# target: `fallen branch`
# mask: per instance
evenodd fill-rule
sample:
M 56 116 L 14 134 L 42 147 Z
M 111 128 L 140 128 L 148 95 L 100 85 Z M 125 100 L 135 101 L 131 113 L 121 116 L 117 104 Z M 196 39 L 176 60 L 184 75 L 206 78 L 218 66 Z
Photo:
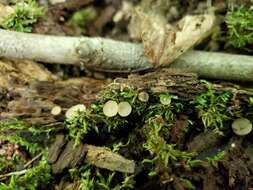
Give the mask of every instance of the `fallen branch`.
M 24 59 L 29 59 L 49 63 L 72 64 L 78 64 L 83 63 L 85 67 L 109 70 L 133 70 L 142 68 L 143 69 L 152 67 L 152 64 L 147 61 L 143 54 L 143 49 L 141 44 L 135 44 L 100 38 L 74 37 L 67 37 L 51 36 L 13 32 L 4 30 L 0 30 L 0 57 Z
M 148 69 L 153 67 L 152 63 L 150 63 L 144 55 L 143 48 L 141 44 L 122 42 L 102 38 L 74 37 L 61 37 L 33 34 L 29 34 L 0 30 L 0 57 L 16 58 L 21 59 L 30 59 L 49 63 L 72 64 L 82 64 L 84 66 L 93 70 L 129 72 Z M 197 73 L 199 76 L 208 78 L 232 80 L 249 81 L 253 81 L 253 58 L 250 56 L 198 51 L 189 51 L 178 58 L 170 67 L 182 69 Z

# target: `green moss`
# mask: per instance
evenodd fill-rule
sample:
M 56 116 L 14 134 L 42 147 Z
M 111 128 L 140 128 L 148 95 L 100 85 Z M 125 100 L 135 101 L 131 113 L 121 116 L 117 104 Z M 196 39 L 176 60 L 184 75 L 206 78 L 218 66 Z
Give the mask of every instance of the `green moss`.
M 212 84 L 206 81 L 201 81 L 206 84 L 207 88 L 207 92 L 204 93 L 196 97 L 194 101 L 191 103 L 195 105 L 195 108 L 198 114 L 198 117 L 202 120 L 205 130 L 211 129 L 217 132 L 220 132 L 224 127 L 223 122 L 230 119 L 229 114 L 227 109 L 227 105 L 230 99 L 231 94 L 230 92 L 226 92 L 221 94 L 216 94 L 214 93 Z
M 66 126 L 69 130 L 69 136 L 74 139 L 78 144 L 83 139 L 89 134 L 96 132 L 97 134 L 110 135 L 114 135 L 120 133 L 120 131 L 129 131 L 131 125 L 142 124 L 142 116 L 148 104 L 138 100 L 138 91 L 132 87 L 126 85 L 122 85 L 118 83 L 113 83 L 108 86 L 100 93 L 98 101 L 94 103 L 89 107 L 88 107 L 86 111 L 79 113 L 76 117 L 69 119 L 65 121 Z M 103 111 L 103 107 L 105 103 L 110 100 L 115 100 L 117 103 L 125 101 L 129 102 L 132 108 L 132 113 L 127 117 L 122 117 L 119 115 L 112 117 L 108 117 L 104 115 Z M 137 123 L 133 120 L 138 120 L 138 123 Z
M 32 32 L 32 24 L 36 23 L 38 19 L 44 15 L 44 11 L 42 7 L 39 7 L 36 1 L 32 0 L 28 0 L 22 3 L 17 3 L 14 8 L 15 8 L 14 12 L 5 18 L 3 22 L 1 23 L 0 24 L 3 28 L 11 30 L 19 31 L 20 32 Z
M 0 121 L 0 139 L 3 141 L 7 141 L 18 145 L 23 148 L 29 153 L 32 155 L 41 150 L 42 144 L 40 146 L 36 143 L 40 141 L 39 137 L 40 138 L 44 139 L 43 140 L 47 139 L 44 137 L 50 138 L 50 134 L 55 130 L 52 128 L 47 129 L 45 128 L 40 128 L 33 126 L 28 125 L 21 121 L 17 120 L 7 120 L 5 121 Z
M 253 43 L 253 24 L 252 19 L 253 21 L 253 7 L 239 6 L 241 7 L 236 8 L 233 10 L 228 12 L 225 19 L 228 30 L 227 34 L 227 38 L 228 44 L 233 46 L 237 48 L 244 48 L 248 45 L 249 45 Z M 251 1 L 252 6 L 253 4 L 253 1 Z
M 122 176 L 115 172 L 100 170 L 89 165 L 86 165 L 78 169 L 71 169 L 69 170 L 70 174 L 72 180 L 76 180 L 80 182 L 79 189 L 82 190 L 94 190 L 98 189 L 105 190 L 129 190 L 134 188 L 134 183 L 133 176 L 125 175 Z
M 18 151 L 20 151 L 24 151 L 26 156 L 30 156 L 32 157 L 40 153 L 43 149 L 44 148 L 42 143 L 38 141 L 40 137 L 44 140 L 48 138 L 49 140 L 50 138 L 50 133 L 54 130 L 52 129 L 43 129 L 37 128 L 33 126 L 30 126 L 18 120 L 13 120 L 11 121 L 0 121 L 0 139 L 2 142 L 6 141 L 6 143 L 10 143 L 14 145 L 18 145 L 18 150 L 13 152 L 13 154 L 11 158 L 11 160 L 7 160 L 7 156 L 6 154 L 2 155 L 0 155 L 0 172 L 3 172 L 17 169 L 19 164 L 23 164 L 28 161 L 26 159 L 24 155 L 24 154 L 18 154 Z
M 187 163 L 189 164 L 192 160 L 195 155 L 194 153 L 190 153 L 175 149 L 176 145 L 172 144 L 168 144 L 163 138 L 160 133 L 162 129 L 162 128 L 166 127 L 166 123 L 164 123 L 164 121 L 161 117 L 157 117 L 149 120 L 145 129 L 144 132 L 147 139 L 146 143 L 143 145 L 144 149 L 145 149 L 150 152 L 151 156 L 151 158 L 145 159 L 144 158 L 143 163 L 147 163 L 153 165 L 155 170 L 151 170 L 149 174 L 150 176 L 155 175 L 161 170 L 170 167 L 171 169 L 182 162 Z
M 37 166 L 35 166 L 29 169 L 25 170 L 25 173 L 20 175 L 12 175 L 12 176 L 8 183 L 1 183 L 0 185 L 0 189 L 3 190 L 36 190 L 40 188 L 38 187 L 46 187 L 46 185 L 48 185 L 52 177 L 51 176 L 51 167 L 48 163 L 45 157 L 43 157 Z
M 11 143 L 16 144 L 20 146 L 25 148 L 25 150 L 29 152 L 31 154 L 33 154 L 39 150 L 38 145 L 34 143 L 30 143 L 23 138 L 19 137 L 21 136 L 16 135 L 12 135 L 8 136 L 0 135 L 0 139 L 3 141 L 7 141 Z
M 249 105 L 252 106 L 253 104 L 253 97 L 250 97 L 249 100 Z
M 96 126 L 97 124 L 96 115 L 92 115 L 92 108 L 91 110 L 90 108 L 85 111 L 80 112 L 75 115 L 75 116 L 65 120 L 65 124 L 69 131 L 68 136 L 69 134 L 69 137 L 75 140 L 75 144 L 79 144 L 83 138 L 85 138 L 87 134 L 91 132 L 91 131 L 95 131 L 98 133 L 99 133 L 98 129 Z
M 213 163 L 211 162 L 216 162 L 220 160 L 225 156 L 226 152 L 223 150 L 224 151 L 220 151 L 215 155 L 210 157 L 206 157 L 206 159 L 207 161 Z
M 68 22 L 69 25 L 76 27 L 85 27 L 87 24 L 89 22 L 93 20 L 94 20 L 97 15 L 96 9 L 94 7 L 90 6 L 89 7 L 76 11 L 71 17 Z

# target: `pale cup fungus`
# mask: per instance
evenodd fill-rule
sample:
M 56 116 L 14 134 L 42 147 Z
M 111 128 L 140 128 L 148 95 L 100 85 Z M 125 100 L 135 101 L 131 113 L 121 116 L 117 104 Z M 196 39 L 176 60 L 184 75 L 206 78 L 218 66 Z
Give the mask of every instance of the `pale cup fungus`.
M 54 106 L 51 110 L 51 114 L 55 116 L 60 115 L 60 114 L 62 110 L 63 109 L 59 106 Z
M 71 107 L 66 111 L 65 116 L 67 119 L 70 119 L 74 117 L 79 113 L 77 112 L 82 112 L 86 110 L 86 106 L 83 104 L 78 104 L 76 105 Z
M 118 111 L 118 105 L 116 101 L 110 100 L 106 102 L 103 107 L 103 112 L 105 116 L 109 117 L 113 117 L 117 115 Z
M 239 118 L 235 120 L 234 120 L 232 124 L 232 129 L 234 133 L 240 136 L 243 136 L 249 134 L 252 130 L 252 124 L 248 119 L 244 118 Z
M 132 112 L 132 108 L 130 104 L 127 102 L 120 102 L 118 106 L 118 114 L 122 117 L 127 117 Z
M 149 94 L 148 93 L 143 91 L 144 92 L 140 92 L 138 95 L 138 99 L 142 102 L 148 102 L 149 98 Z

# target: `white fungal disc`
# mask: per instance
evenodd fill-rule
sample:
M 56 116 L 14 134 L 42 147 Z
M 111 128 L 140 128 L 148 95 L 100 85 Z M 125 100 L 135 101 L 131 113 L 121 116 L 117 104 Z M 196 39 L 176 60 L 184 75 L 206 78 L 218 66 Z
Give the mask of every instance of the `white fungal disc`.
M 132 109 L 131 105 L 127 102 L 120 102 L 118 106 L 118 114 L 122 117 L 126 117 L 131 114 Z
M 149 98 L 149 94 L 148 93 L 143 91 L 144 92 L 140 92 L 138 95 L 138 99 L 142 102 L 148 102 Z
M 59 115 L 60 114 L 62 110 L 60 106 L 54 106 L 51 110 L 51 114 L 55 116 Z
M 118 105 L 116 101 L 115 101 L 110 100 L 106 102 L 103 107 L 103 112 L 105 116 L 109 117 L 113 117 L 117 115 L 118 111 Z
M 232 124 L 232 129 L 234 133 L 240 136 L 243 136 L 249 134 L 252 130 L 252 124 L 248 119 L 244 118 L 239 118 L 235 120 L 234 120 Z
M 71 107 L 66 111 L 65 116 L 67 119 L 70 119 L 74 117 L 79 113 L 77 112 L 81 112 L 86 110 L 86 106 L 83 104 L 78 104 L 76 105 Z

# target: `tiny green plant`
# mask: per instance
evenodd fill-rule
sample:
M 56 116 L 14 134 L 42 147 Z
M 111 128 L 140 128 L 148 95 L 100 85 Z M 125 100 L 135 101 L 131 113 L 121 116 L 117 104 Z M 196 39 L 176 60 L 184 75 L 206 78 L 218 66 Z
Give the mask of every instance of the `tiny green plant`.
M 195 155 L 194 153 L 190 153 L 182 151 L 176 149 L 174 144 L 167 144 L 166 142 L 160 134 L 161 129 L 167 126 L 164 124 L 164 120 L 160 117 L 156 117 L 149 120 L 145 130 L 145 135 L 147 139 L 146 143 L 143 145 L 144 149 L 145 149 L 150 152 L 151 156 L 151 159 L 145 159 L 144 158 L 143 163 L 147 163 L 151 164 L 155 166 L 154 170 L 150 171 L 149 175 L 152 176 L 157 174 L 161 168 L 164 168 L 171 167 L 171 168 L 177 164 L 175 163 L 180 163 L 181 161 L 190 162 L 191 160 Z
M 37 136 L 38 139 L 41 134 L 44 137 L 49 137 L 54 130 L 54 129 L 51 128 L 47 129 L 41 129 L 35 126 L 29 125 L 24 123 L 24 122 L 15 119 L 13 120 L 6 120 L 0 121 L 0 139 L 3 141 L 7 141 L 11 143 L 16 144 L 23 148 L 32 155 L 41 150 L 41 149 L 37 142 L 33 142 L 34 138 L 32 137 Z M 30 138 L 24 138 L 21 134 L 25 132 L 30 134 Z
M 115 143 L 112 145 L 112 150 L 113 152 L 117 152 L 123 147 L 124 147 L 128 146 L 131 140 L 131 138 L 129 138 L 127 142 L 124 144 L 122 143 L 124 142 L 119 141 L 121 142 Z
M 253 106 L 253 97 L 249 97 L 249 105 L 252 106 Z
M 75 144 L 79 144 L 84 137 L 92 130 L 97 132 L 98 133 L 99 133 L 98 129 L 96 126 L 96 122 L 91 115 L 91 111 L 92 110 L 88 109 L 84 111 L 78 111 L 73 117 L 65 119 L 65 124 L 69 131 L 68 136 L 69 134 L 69 137 L 75 140 Z
M 222 151 L 220 151 L 215 155 L 210 157 L 206 157 L 206 159 L 207 161 L 212 163 L 215 162 L 216 162 L 222 159 L 222 157 L 223 159 L 226 153 L 223 149 Z
M 15 8 L 14 12 L 7 16 L 1 24 L 1 25 L 3 28 L 17 31 L 22 32 L 32 32 L 32 24 L 36 23 L 39 18 L 43 16 L 44 12 L 43 8 L 38 6 L 37 2 L 34 0 L 26 0 L 26 1 L 19 3 L 16 4 L 14 10 Z
M 216 131 L 214 132 L 219 132 L 224 128 L 223 123 L 225 121 L 229 119 L 230 119 L 229 115 L 227 112 L 227 104 L 230 99 L 230 94 L 231 93 L 227 92 L 217 95 L 214 92 L 212 84 L 206 81 L 202 81 L 207 87 L 207 92 L 203 93 L 195 98 L 196 99 L 192 102 L 195 106 L 195 108 L 198 114 L 198 117 L 201 118 L 205 129 L 206 130 L 210 129 Z
M 34 190 L 44 187 L 45 189 L 46 185 L 48 185 L 52 178 L 51 173 L 51 166 L 49 165 L 45 156 L 43 156 L 38 165 L 35 166 L 29 169 L 25 170 L 25 172 L 19 175 L 12 175 L 9 181 L 9 183 L 1 183 L 0 185 L 0 189 L 3 190 Z
M 174 95 L 172 95 L 168 93 L 161 93 L 163 94 L 154 95 L 160 100 L 158 100 L 159 102 L 149 106 L 148 108 L 148 112 L 146 115 L 147 118 L 153 117 L 157 115 L 159 115 L 163 117 L 166 121 L 171 123 L 173 122 L 175 118 L 175 114 L 181 112 L 183 109 L 183 104 L 179 102 L 173 102 L 178 99 L 178 97 Z
M 228 31 L 228 44 L 233 46 L 237 48 L 246 48 L 244 47 L 253 43 L 253 23 L 251 22 L 253 18 L 253 9 L 252 4 L 253 6 L 253 1 L 251 1 L 251 6 L 249 7 L 245 7 L 247 6 L 243 5 L 228 12 L 225 20 L 227 25 Z
M 7 141 L 11 143 L 13 143 L 25 148 L 30 154 L 33 154 L 39 150 L 39 148 L 37 144 L 35 143 L 31 143 L 27 141 L 23 138 L 17 135 L 11 135 L 13 136 L 6 135 L 8 136 L 0 135 L 0 139 L 3 141 Z
M 134 184 L 135 182 L 133 179 L 133 175 L 129 175 L 125 174 L 123 176 L 119 175 L 116 175 L 119 173 L 108 171 L 101 171 L 97 168 L 92 167 L 92 166 L 87 164 L 82 167 L 78 169 L 77 168 L 71 169 L 69 170 L 71 178 L 71 179 L 80 181 L 80 184 L 79 189 L 82 190 L 94 190 L 98 189 L 105 190 L 129 190 L 134 188 Z
M 68 22 L 69 25 L 81 28 L 85 27 L 90 21 L 94 20 L 94 19 L 97 15 L 96 9 L 94 7 L 90 6 L 88 7 L 87 7 L 83 9 L 76 11 L 71 17 Z

